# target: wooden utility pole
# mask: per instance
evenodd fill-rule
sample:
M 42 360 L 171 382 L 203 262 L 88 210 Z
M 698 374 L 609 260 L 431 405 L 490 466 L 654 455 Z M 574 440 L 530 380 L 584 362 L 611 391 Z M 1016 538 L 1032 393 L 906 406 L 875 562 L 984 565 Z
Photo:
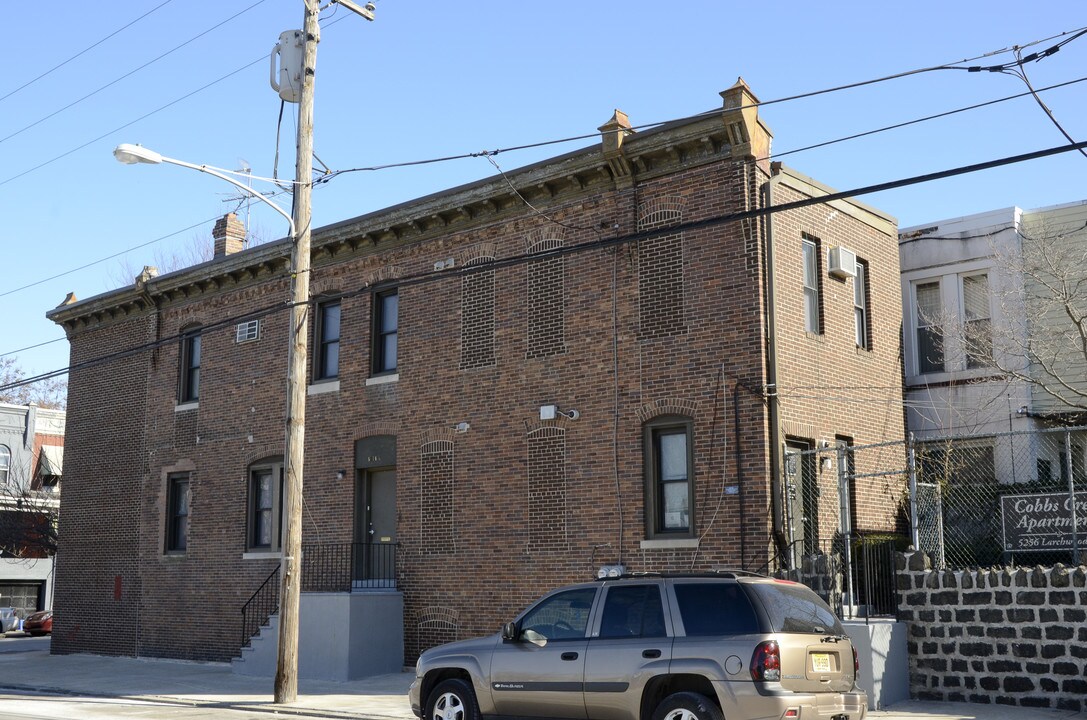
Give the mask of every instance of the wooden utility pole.
M 295 231 L 291 260 L 291 312 L 285 466 L 286 472 L 284 505 L 287 525 L 282 553 L 277 670 L 275 680 L 275 704 L 293 703 L 297 699 L 299 619 L 302 549 L 301 545 L 307 354 L 310 271 L 312 164 L 314 84 L 317 45 L 319 41 L 319 0 L 304 0 L 305 12 L 303 31 L 304 48 L 298 123 L 296 167 L 293 212 Z

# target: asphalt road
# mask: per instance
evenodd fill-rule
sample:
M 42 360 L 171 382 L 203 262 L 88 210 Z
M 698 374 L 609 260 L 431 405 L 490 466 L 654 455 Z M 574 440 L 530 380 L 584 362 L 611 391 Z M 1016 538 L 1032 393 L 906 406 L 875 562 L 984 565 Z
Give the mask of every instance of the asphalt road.
M 24 652 L 38 650 L 43 650 L 48 651 L 50 642 L 50 636 L 31 637 L 22 633 L 9 633 L 4 635 L 0 636 L 0 653 Z

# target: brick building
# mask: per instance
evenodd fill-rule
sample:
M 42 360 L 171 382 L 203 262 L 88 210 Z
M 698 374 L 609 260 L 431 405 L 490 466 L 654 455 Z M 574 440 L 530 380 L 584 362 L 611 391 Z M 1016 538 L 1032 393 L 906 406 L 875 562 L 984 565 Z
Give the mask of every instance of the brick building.
M 900 388 L 898 258 L 894 219 L 854 201 L 841 200 L 765 215 L 766 205 L 817 198 L 830 190 L 769 160 L 771 133 L 758 118 L 755 97 L 742 80 L 723 94 L 724 110 L 636 133 L 620 111 L 601 129 L 601 143 L 488 179 L 314 230 L 303 523 L 303 624 L 307 589 L 324 589 L 347 568 L 349 583 L 332 588 L 352 597 L 394 590 L 401 599 L 405 658 L 435 642 L 493 631 L 542 591 L 618 563 L 633 571 L 743 566 L 751 571 L 788 556 L 798 534 L 812 551 L 835 531 L 798 516 L 787 528 L 788 502 L 778 448 L 902 440 L 901 407 L 847 402 L 798 390 L 856 383 Z M 241 229 L 230 215 L 218 224 L 213 261 L 56 309 L 48 316 L 66 329 L 71 343 L 68 455 L 54 653 L 87 652 L 224 660 L 239 652 L 238 611 L 278 566 L 286 367 L 289 240 L 240 250 Z M 860 486 L 854 506 L 858 524 L 892 528 L 899 495 Z M 325 623 L 355 628 L 350 608 Z M 818 483 L 822 468 L 804 466 L 804 482 Z

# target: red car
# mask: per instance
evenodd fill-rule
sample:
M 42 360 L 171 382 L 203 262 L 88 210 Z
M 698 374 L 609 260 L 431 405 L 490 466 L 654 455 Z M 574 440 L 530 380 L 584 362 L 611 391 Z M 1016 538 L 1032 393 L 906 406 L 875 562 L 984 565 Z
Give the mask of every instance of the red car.
M 34 612 L 27 616 L 23 623 L 23 631 L 33 636 L 38 636 L 46 634 L 51 634 L 52 628 L 52 610 Z

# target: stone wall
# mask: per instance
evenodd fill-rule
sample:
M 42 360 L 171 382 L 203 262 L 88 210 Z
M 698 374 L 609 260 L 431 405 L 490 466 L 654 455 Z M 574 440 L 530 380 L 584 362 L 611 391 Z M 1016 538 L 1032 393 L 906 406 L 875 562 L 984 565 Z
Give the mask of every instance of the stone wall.
M 934 570 L 924 552 L 898 554 L 899 619 L 908 624 L 908 650 L 910 661 L 910 695 L 916 699 L 1000 704 L 1082 711 L 1087 704 L 1087 566 L 976 569 L 964 571 Z

